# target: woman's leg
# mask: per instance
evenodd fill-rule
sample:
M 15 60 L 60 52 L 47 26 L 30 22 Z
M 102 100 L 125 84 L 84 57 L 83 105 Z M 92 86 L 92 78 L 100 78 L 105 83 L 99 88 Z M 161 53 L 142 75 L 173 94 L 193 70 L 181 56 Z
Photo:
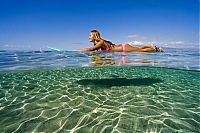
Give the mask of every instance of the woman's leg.
M 152 48 L 154 46 L 150 45 L 142 45 L 138 47 L 142 49 L 148 48 Z
M 155 52 L 156 51 L 154 47 L 150 46 L 146 45 L 148 46 L 144 45 L 139 47 L 135 47 L 128 44 L 126 44 L 125 47 L 125 51 L 130 52 L 128 51 L 142 52 Z
M 116 49 L 122 52 L 132 52 L 130 51 L 137 52 L 156 52 L 156 51 L 155 47 L 154 47 L 150 45 L 143 45 L 139 47 L 135 47 L 131 45 L 127 44 L 118 45 L 121 46 L 119 48 L 121 49 Z M 122 48 L 122 45 L 124 45 L 124 48 Z
M 128 44 L 125 44 L 125 51 L 128 52 L 134 51 L 135 52 L 143 52 L 141 48 L 132 46 Z
M 155 48 L 151 47 L 146 47 L 148 48 L 143 48 L 142 51 L 145 52 L 156 52 Z
M 144 50 L 144 52 L 163 52 L 163 49 L 161 48 L 155 47 L 157 46 L 149 45 L 143 45 L 138 48 L 140 48 Z

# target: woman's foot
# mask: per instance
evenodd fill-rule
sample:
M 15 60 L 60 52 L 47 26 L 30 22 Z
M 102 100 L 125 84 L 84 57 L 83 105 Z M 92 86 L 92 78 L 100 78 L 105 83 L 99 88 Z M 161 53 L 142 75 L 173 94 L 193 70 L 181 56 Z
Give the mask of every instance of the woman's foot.
M 158 48 L 158 52 L 163 52 L 163 48 Z
M 154 46 L 155 52 L 163 52 L 163 49 L 161 48 L 156 47 L 158 46 Z

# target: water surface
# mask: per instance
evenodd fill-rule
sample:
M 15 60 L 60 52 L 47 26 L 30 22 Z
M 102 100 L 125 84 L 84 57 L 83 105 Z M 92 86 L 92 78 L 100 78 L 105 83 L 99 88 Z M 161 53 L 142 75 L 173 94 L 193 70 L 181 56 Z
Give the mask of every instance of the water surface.
M 200 93 L 199 88 L 200 84 L 199 53 L 196 51 L 179 51 L 174 50 L 163 53 L 104 53 L 92 52 L 88 53 L 47 51 L 43 52 L 34 51 L 30 52 L 8 51 L 0 51 L 0 132 L 21 132 L 75 132 L 79 133 L 87 132 L 103 133 L 118 132 L 126 133 L 133 132 L 157 132 L 161 133 L 172 132 L 180 132 L 195 133 L 199 132 L 200 120 L 200 116 L 199 97 Z

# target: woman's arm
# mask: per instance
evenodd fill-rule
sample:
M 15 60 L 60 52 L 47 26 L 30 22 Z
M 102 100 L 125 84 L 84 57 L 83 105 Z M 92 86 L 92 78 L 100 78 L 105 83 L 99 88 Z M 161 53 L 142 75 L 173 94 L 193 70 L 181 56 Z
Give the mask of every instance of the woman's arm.
M 104 41 L 102 40 L 101 39 L 98 43 L 91 48 L 89 48 L 81 49 L 80 51 L 84 52 L 93 51 L 98 49 L 103 45 Z

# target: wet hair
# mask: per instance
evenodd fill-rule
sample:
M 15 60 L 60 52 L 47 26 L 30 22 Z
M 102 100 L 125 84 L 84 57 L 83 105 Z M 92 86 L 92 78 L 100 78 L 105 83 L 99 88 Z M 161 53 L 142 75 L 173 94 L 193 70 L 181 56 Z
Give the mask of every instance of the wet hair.
M 103 40 L 108 43 L 112 45 L 113 45 L 113 43 L 109 41 L 102 39 L 100 33 L 96 30 L 91 30 L 93 31 L 89 31 L 93 34 L 94 34 L 96 40 Z
M 101 40 L 102 39 L 100 33 L 96 30 L 92 30 L 91 33 L 95 36 L 95 40 Z

